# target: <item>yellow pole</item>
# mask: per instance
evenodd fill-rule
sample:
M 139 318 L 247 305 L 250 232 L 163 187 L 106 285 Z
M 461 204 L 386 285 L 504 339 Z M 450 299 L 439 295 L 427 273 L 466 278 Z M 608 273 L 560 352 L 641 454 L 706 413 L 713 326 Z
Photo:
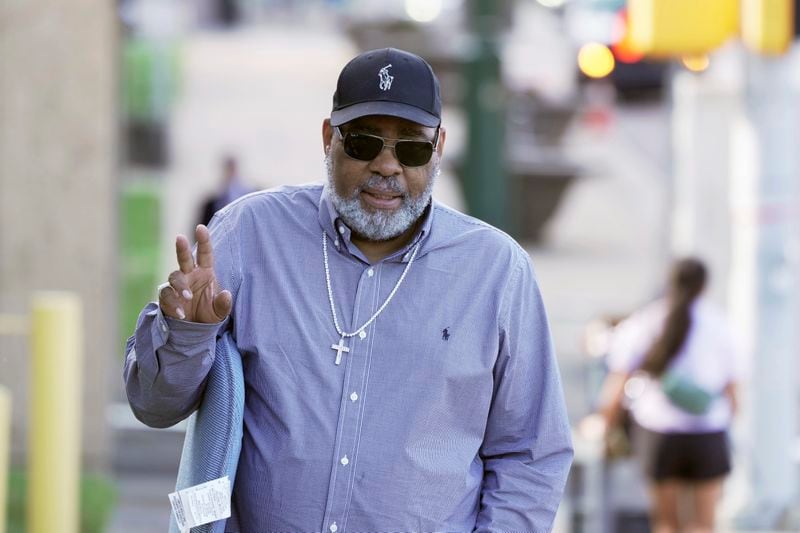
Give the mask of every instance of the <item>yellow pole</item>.
M 0 386 L 0 533 L 5 533 L 6 529 L 6 509 L 10 444 L 11 408 L 11 396 L 9 391 L 4 387 Z
M 82 340 L 82 312 L 80 298 L 72 292 L 40 292 L 33 295 L 31 339 L 32 352 L 31 365 L 31 379 L 28 506 L 27 523 L 29 533 L 77 533 L 79 524 L 79 497 L 81 412 Z

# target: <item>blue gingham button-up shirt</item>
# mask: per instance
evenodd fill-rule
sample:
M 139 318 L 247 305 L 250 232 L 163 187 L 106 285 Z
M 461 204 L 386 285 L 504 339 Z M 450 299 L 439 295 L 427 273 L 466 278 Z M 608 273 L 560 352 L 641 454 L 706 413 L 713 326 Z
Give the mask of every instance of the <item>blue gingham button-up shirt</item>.
M 373 265 L 350 240 L 350 230 L 338 218 L 321 185 L 287 188 L 250 194 L 218 213 L 211 227 L 218 281 L 234 295 L 232 316 L 221 324 L 196 324 L 164 317 L 152 302 L 145 308 L 128 346 L 125 374 L 128 397 L 135 414 L 148 425 L 166 427 L 188 416 L 201 400 L 206 375 L 213 360 L 216 334 L 229 327 L 243 358 L 246 393 L 242 449 L 232 497 L 233 515 L 226 530 L 249 533 L 310 532 L 550 531 L 573 454 L 560 381 L 543 304 L 529 257 L 511 238 L 490 226 L 433 202 L 410 245 Z M 323 231 L 327 239 L 333 297 L 342 329 L 355 332 L 383 303 L 396 284 L 415 246 L 420 249 L 395 297 L 363 334 L 343 340 L 349 349 L 337 367 L 333 346 L 341 339 L 333 324 L 327 293 L 322 251 Z

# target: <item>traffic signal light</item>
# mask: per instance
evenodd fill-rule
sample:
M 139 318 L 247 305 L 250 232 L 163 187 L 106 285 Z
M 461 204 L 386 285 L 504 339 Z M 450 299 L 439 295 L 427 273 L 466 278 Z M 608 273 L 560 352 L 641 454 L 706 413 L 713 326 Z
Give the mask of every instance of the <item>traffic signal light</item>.
M 628 0 L 628 14 L 632 41 L 636 48 L 651 56 L 671 56 L 700 55 L 717 48 L 737 33 L 739 17 L 739 0 Z
M 742 0 L 741 7 L 741 33 L 742 39 L 746 46 L 756 52 L 771 55 L 783 54 L 788 48 L 796 34 L 797 0 Z

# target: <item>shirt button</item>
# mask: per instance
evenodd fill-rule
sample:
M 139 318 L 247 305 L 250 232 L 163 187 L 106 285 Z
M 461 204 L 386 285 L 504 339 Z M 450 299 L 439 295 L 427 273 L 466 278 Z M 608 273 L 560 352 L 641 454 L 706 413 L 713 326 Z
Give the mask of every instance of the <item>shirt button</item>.
M 356 392 L 353 392 L 350 396 L 351 401 L 356 402 L 358 398 L 358 396 Z
M 338 228 L 338 230 L 340 234 L 344 234 L 345 232 L 345 227 L 342 225 L 341 224 Z
M 365 331 L 363 331 L 363 330 L 359 332 L 359 338 L 363 340 L 364 339 L 365 339 L 367 335 Z
M 346 455 L 341 458 L 340 463 L 344 466 L 348 465 L 349 464 L 349 460 L 347 456 Z
M 166 324 L 162 322 L 161 324 L 161 328 L 163 332 L 167 332 L 168 328 Z
M 339 245 L 339 240 L 337 237 L 334 242 L 335 246 L 338 247 Z
M 403 261 L 406 262 L 408 262 L 410 258 L 410 254 L 408 253 L 406 253 L 403 257 Z
M 338 527 L 335 521 L 330 525 L 329 530 L 332 532 L 330 533 L 335 533 L 338 531 Z
M 374 275 L 374 270 L 371 268 L 369 268 L 367 272 L 367 273 L 369 277 L 373 277 Z

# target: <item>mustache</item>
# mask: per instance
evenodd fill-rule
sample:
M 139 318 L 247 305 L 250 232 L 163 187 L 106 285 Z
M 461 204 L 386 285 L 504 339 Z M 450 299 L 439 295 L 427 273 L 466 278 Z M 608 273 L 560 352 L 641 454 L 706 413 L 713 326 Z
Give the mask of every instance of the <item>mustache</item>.
M 408 191 L 404 189 L 397 178 L 393 176 L 386 177 L 379 175 L 372 175 L 369 179 L 358 188 L 358 192 L 368 189 L 383 193 L 391 193 L 400 194 L 404 196 L 408 196 Z

